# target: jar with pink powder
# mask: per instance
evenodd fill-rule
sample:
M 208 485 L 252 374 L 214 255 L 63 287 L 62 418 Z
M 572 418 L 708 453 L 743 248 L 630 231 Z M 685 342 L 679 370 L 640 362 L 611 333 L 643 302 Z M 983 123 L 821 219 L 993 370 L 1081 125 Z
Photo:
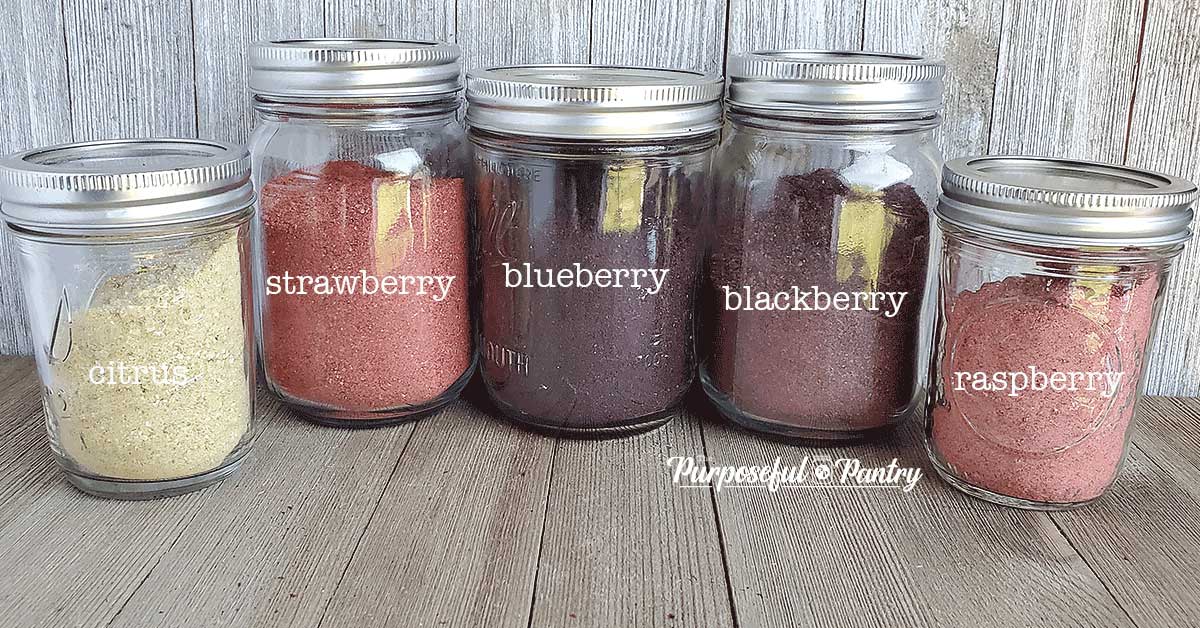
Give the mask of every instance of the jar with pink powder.
M 1073 508 L 1098 500 L 1115 481 L 1125 455 L 1156 324 L 1158 305 L 1166 288 L 1172 262 L 1190 238 L 1196 185 L 1175 177 L 1125 167 L 1090 162 L 1028 157 L 977 157 L 954 160 L 944 167 L 943 195 L 936 212 L 944 243 L 940 259 L 940 281 L 925 442 L 934 467 L 948 483 L 973 496 L 1008 506 L 1049 510 Z

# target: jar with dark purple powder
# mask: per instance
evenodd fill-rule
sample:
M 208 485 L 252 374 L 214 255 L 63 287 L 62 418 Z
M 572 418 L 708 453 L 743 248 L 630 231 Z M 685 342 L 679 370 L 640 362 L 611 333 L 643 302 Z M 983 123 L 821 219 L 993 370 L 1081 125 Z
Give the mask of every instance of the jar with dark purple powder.
M 635 433 L 665 424 L 694 381 L 694 303 L 702 252 L 701 225 L 709 194 L 707 176 L 720 125 L 722 85 L 720 77 L 682 71 L 610 66 L 555 65 L 494 68 L 468 74 L 468 122 L 474 154 L 473 181 L 482 377 L 492 399 L 502 413 L 525 426 L 566 436 L 603 437 Z
M 733 55 L 729 61 L 728 127 L 715 161 L 715 208 L 700 309 L 703 328 L 702 383 L 723 416 L 749 429 L 789 439 L 850 440 L 876 435 L 914 413 L 923 388 L 919 368 L 930 240 L 929 209 L 937 196 L 941 158 L 933 137 L 941 119 L 943 65 L 919 57 L 857 52 L 770 51 Z

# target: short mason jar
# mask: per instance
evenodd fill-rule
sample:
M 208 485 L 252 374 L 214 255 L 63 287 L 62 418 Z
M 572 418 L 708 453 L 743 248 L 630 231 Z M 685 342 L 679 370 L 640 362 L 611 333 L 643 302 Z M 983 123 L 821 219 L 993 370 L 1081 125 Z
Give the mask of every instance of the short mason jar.
M 261 358 L 268 387 L 304 417 L 322 424 L 353 427 L 382 425 L 416 418 L 457 398 L 475 368 L 468 293 L 469 235 L 466 184 L 467 146 L 459 115 L 461 84 L 458 46 L 445 43 L 354 39 L 312 39 L 254 44 L 250 57 L 250 82 L 258 124 L 249 143 L 260 207 L 255 223 Z
M 748 429 L 787 440 L 857 440 L 877 435 L 915 412 L 923 389 L 919 368 L 930 244 L 930 208 L 937 197 L 941 158 L 933 136 L 941 121 L 943 65 L 917 57 L 874 53 L 784 50 L 735 54 L 729 60 L 728 124 L 715 161 L 715 201 L 700 309 L 702 349 L 701 380 L 708 395 L 724 417 Z
M 1003 505 L 1047 510 L 1077 507 L 1099 499 L 1116 478 L 1126 452 L 1162 296 L 1172 261 L 1189 239 L 1196 185 L 1181 179 L 1126 167 L 1060 159 L 1000 156 L 957 159 L 947 164 L 937 215 L 945 246 L 940 258 L 940 287 L 925 440 L 934 467 L 948 483 L 971 495 Z
M 109 498 L 140 499 L 171 496 L 202 488 L 235 472 L 250 444 L 254 411 L 254 356 L 249 261 L 249 223 L 254 198 L 246 152 L 229 144 L 189 139 L 101 141 L 44 148 L 17 154 L 0 162 L 0 208 L 18 254 L 51 448 L 70 482 L 87 493 Z
M 707 173 L 719 130 L 721 78 L 667 69 L 564 65 L 497 68 L 468 73 L 467 122 L 474 153 L 473 184 L 480 291 L 479 340 L 483 380 L 492 400 L 507 417 L 534 429 L 567 436 L 606 437 L 635 433 L 665 424 L 695 379 L 693 310 L 702 244 L 701 218 L 708 201 Z

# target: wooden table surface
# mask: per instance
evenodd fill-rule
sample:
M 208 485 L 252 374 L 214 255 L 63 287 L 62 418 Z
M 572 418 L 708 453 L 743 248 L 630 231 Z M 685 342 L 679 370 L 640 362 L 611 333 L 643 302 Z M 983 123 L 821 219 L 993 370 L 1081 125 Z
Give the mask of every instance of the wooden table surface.
M 915 425 L 902 430 L 891 444 L 817 450 L 771 442 L 727 426 L 699 403 L 660 431 L 615 441 L 568 441 L 532 434 L 490 417 L 465 400 L 414 424 L 370 430 L 339 430 L 306 424 L 262 395 L 256 444 L 239 474 L 214 488 L 150 503 L 94 499 L 69 487 L 50 456 L 32 363 L 26 358 L 0 358 L 0 569 L 0 626 L 288 626 L 703 626 L 1200 626 L 1200 400 L 1148 399 L 1124 474 L 1106 499 L 1083 511 L 1049 514 L 1000 508 L 962 496 L 938 480 L 925 462 Z M 671 484 L 670 456 L 704 456 L 714 465 L 759 465 L 819 454 L 922 466 L 928 474 L 914 490 L 686 490 Z

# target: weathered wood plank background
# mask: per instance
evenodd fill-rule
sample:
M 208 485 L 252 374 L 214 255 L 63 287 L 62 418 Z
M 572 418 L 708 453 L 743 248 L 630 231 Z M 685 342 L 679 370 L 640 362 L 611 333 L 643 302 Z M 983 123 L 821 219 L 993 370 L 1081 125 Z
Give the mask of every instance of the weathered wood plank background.
M 245 48 L 255 39 L 323 36 L 374 36 L 448 39 L 463 47 L 468 67 L 515 62 L 584 62 L 664 65 L 719 71 L 728 52 L 771 47 L 805 47 L 926 53 L 945 58 L 949 67 L 946 119 L 942 141 L 948 157 L 985 152 L 1014 152 L 1088 158 L 1152 168 L 1188 177 L 1200 178 L 1200 43 L 1193 35 L 1200 27 L 1200 0 L 617 0 L 60 0 L 7 0 L 0 4 L 0 100 L 4 115 L 0 149 L 5 152 L 58 142 L 120 136 L 184 135 L 243 141 L 254 123 L 246 92 Z M 1200 396 L 1200 246 L 1195 246 L 1177 263 L 1149 376 L 1148 391 L 1160 394 Z M 0 354 L 31 352 L 11 244 L 0 241 Z

